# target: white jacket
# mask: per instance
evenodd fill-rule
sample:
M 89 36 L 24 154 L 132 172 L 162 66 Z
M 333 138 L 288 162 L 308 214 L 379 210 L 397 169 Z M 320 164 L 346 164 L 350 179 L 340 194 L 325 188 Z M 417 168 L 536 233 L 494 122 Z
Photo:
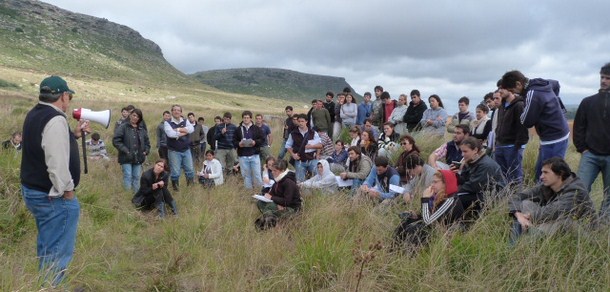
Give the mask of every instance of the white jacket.
M 214 179 L 215 186 L 222 185 L 224 182 L 222 164 L 215 158 L 210 161 L 204 159 L 203 166 L 202 170 L 197 174 L 201 176 L 206 172 L 206 170 L 209 164 L 209 168 L 210 174 L 209 178 Z
M 330 167 L 328 161 L 324 160 L 319 160 L 318 163 L 321 163 L 323 168 L 323 172 L 318 174 L 302 183 L 302 188 L 309 188 L 324 189 L 329 192 L 334 192 L 337 188 L 337 183 L 335 175 L 331 172 Z

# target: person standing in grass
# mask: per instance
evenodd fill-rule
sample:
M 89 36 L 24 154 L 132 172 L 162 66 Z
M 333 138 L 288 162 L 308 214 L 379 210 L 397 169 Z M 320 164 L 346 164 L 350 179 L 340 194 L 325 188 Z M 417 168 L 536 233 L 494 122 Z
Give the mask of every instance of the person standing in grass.
M 552 234 L 563 229 L 568 229 L 577 225 L 577 220 L 586 218 L 593 219 L 595 214 L 594 207 L 585 183 L 572 172 L 568 164 L 562 158 L 554 157 L 543 162 L 540 179 L 542 183 L 514 195 L 509 202 L 509 215 L 514 218 L 510 239 L 513 245 L 524 232 L 535 232 L 545 234 Z
M 123 173 L 123 182 L 125 190 L 131 190 L 135 193 L 139 188 L 139 181 L 142 171 L 142 165 L 150 151 L 150 143 L 147 131 L 142 127 L 141 123 L 143 119 L 142 111 L 136 108 L 130 113 L 129 122 L 123 124 L 116 129 L 113 139 L 113 145 L 118 151 L 118 161 L 121 166 Z
M 317 128 L 321 131 L 323 131 L 328 134 L 332 132 L 331 128 L 334 126 L 331 122 L 331 118 L 330 114 L 327 109 L 323 105 L 323 100 L 317 100 L 313 110 L 311 114 L 313 121 L 313 127 Z
M 574 122 L 573 129 L 573 138 L 574 144 L 578 152 L 582 154 L 578 171 L 578 176 L 583 180 L 589 191 L 598 174 L 602 173 L 604 196 L 600 210 L 600 215 L 610 221 L 610 109 L 610 63 L 606 63 L 600 70 L 600 89 L 598 93 L 582 100 L 578 108 Z
M 189 122 L 193 127 L 193 132 L 189 134 L 190 145 L 190 149 L 194 165 L 196 166 L 200 165 L 202 161 L 200 160 L 201 152 L 200 144 L 205 138 L 205 132 L 203 129 L 203 124 L 198 122 L 193 112 L 188 112 L 187 117 Z
M 2 148 L 5 149 L 13 149 L 19 151 L 20 151 L 22 147 L 21 143 L 22 139 L 22 135 L 21 131 L 17 131 L 12 134 L 10 139 L 3 142 L 2 144 Z
M 287 150 L 285 146 L 287 140 L 290 134 L 297 126 L 296 123 L 297 125 L 296 119 L 293 119 L 293 107 L 291 106 L 286 106 L 285 109 L 286 117 L 283 128 L 283 136 L 282 134 L 283 141 L 278 154 L 278 159 L 284 159 L 285 153 L 286 155 Z
M 529 133 L 526 127 L 520 121 L 520 117 L 524 111 L 524 99 L 520 96 L 506 90 L 500 89 L 502 97 L 502 103 L 497 110 L 497 125 L 495 139 L 495 152 L 494 159 L 500 166 L 504 175 L 509 183 L 520 184 L 523 180 L 523 167 L 522 163 L 524 150 L 529 139 Z
M 272 155 L 270 150 L 273 142 L 273 138 L 270 127 L 265 122 L 262 114 L 256 114 L 255 121 L 256 126 L 260 128 L 265 138 L 262 145 L 260 147 L 260 158 L 261 164 L 269 157 Z
M 363 101 L 359 104 L 358 108 L 358 112 L 356 120 L 356 126 L 357 126 L 361 127 L 366 119 L 370 118 L 371 114 L 373 110 L 373 105 L 371 101 L 371 93 L 369 92 L 365 92 L 363 97 Z
M 167 136 L 166 136 L 164 128 L 165 128 L 165 122 L 169 121 L 171 117 L 171 113 L 168 111 L 164 111 L 162 116 L 162 120 L 159 124 L 156 129 L 157 142 L 158 154 L 160 158 L 168 160 L 168 159 Z
M 265 138 L 261 128 L 255 125 L 254 124 L 252 119 L 253 115 L 251 111 L 244 111 L 242 114 L 242 121 L 233 136 L 233 143 L 237 149 L 237 152 L 241 174 L 244 179 L 244 186 L 249 189 L 253 188 L 253 183 L 260 187 L 263 185 L 261 174 L 260 147 L 264 144 Z
M 297 181 L 301 182 L 305 180 L 306 172 L 308 171 L 313 174 L 315 173 L 317 166 L 316 152 L 323 147 L 320 136 L 312 129 L 308 128 L 307 117 L 303 114 L 298 114 L 297 119 L 298 127 L 293 130 L 290 134 L 285 146 L 290 154 L 292 159 L 295 161 L 295 168 Z
M 536 131 L 540 138 L 540 145 L 537 162 L 535 168 L 535 180 L 540 177 L 542 162 L 552 157 L 560 157 L 564 158 L 567 150 L 570 132 L 565 114 L 566 111 L 559 97 L 560 86 L 558 81 L 538 78 L 532 79 L 527 78 L 519 71 L 514 71 L 506 72 L 502 77 L 501 88 L 525 97 L 525 105 L 524 110 L 520 118 L 521 123 L 527 128 L 535 127 Z
M 73 132 L 69 128 L 66 113 L 75 92 L 69 88 L 65 80 L 58 76 L 51 76 L 44 79 L 40 84 L 39 102 L 26 115 L 23 126 L 22 159 L 20 174 L 22 196 L 26 206 L 35 219 L 38 232 L 37 239 L 37 256 L 39 260 L 39 269 L 43 282 L 56 286 L 60 284 L 73 257 L 80 211 L 80 205 L 74 193 L 80 182 L 80 160 L 77 140 L 84 132 L 91 133 L 88 121 L 80 120 Z
M 225 112 L 223 116 L 223 123 L 216 125 L 215 135 L 216 143 L 216 156 L 223 166 L 223 168 L 227 174 L 231 173 L 234 165 L 237 161 L 237 153 L 235 147 L 233 143 L 233 137 L 237 128 L 234 124 L 231 123 L 232 115 L 230 112 Z
M 188 186 L 194 183 L 194 167 L 191 154 L 189 134 L 194 131 L 193 125 L 182 117 L 182 107 L 179 105 L 173 105 L 171 108 L 171 119 L 165 122 L 165 126 L 164 130 L 167 137 L 168 153 L 170 166 L 172 187 L 174 191 L 178 191 L 179 187 L 179 179 L 182 168 L 184 170 Z

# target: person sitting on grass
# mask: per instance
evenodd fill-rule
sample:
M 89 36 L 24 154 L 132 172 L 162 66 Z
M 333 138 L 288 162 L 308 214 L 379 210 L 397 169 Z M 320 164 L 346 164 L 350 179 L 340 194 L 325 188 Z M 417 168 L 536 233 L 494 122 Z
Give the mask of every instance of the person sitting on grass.
M 370 172 L 372 168 L 373 164 L 372 160 L 367 156 L 361 153 L 361 148 L 358 146 L 352 146 L 348 148 L 348 156 L 347 169 L 339 175 L 341 179 L 346 180 L 351 179 L 352 183 L 351 190 L 357 190 L 361 186 L 362 182 L 366 179 Z
M 561 230 L 569 229 L 578 225 L 578 220 L 588 218 L 592 220 L 595 216 L 594 207 L 586 186 L 583 181 L 572 172 L 569 166 L 562 158 L 554 157 L 543 162 L 540 179 L 542 183 L 513 195 L 509 202 L 509 215 L 514 217 L 510 239 L 511 244 L 515 244 L 519 237 L 525 233 L 531 233 L 551 235 Z
M 274 177 L 276 182 L 271 188 L 268 193 L 264 193 L 264 197 L 271 200 L 272 202 L 257 201 L 257 206 L 260 212 L 264 215 L 269 215 L 280 218 L 293 214 L 299 211 L 301 207 L 301 197 L 299 189 L 296 182 L 296 176 L 294 172 L 288 170 L 288 166 L 286 160 L 277 160 L 271 168 Z
M 166 205 L 170 206 L 174 215 L 178 214 L 176 203 L 171 194 L 168 188 L 169 171 L 167 162 L 163 159 L 159 159 L 155 163 L 153 167 L 142 174 L 140 181 L 140 186 L 138 191 L 132 199 L 132 202 L 138 210 L 151 210 L 156 207 L 158 210 L 160 218 L 164 218 L 166 213 Z
M 400 135 L 394 131 L 394 124 L 390 122 L 386 122 L 383 126 L 383 133 L 379 136 L 378 143 L 378 156 L 383 156 L 389 158 L 391 158 L 395 152 L 399 149 L 398 143 Z
M 416 193 L 421 193 L 425 189 L 431 185 L 436 169 L 427 164 L 425 164 L 423 159 L 417 154 L 411 154 L 405 158 L 405 164 L 406 176 L 410 177 L 407 184 L 404 185 L 403 200 L 407 203 L 412 201 Z
M 400 178 L 398 172 L 393 167 L 389 166 L 389 158 L 382 156 L 378 156 L 375 160 L 375 164 L 376 168 L 372 169 L 370 173 L 358 191 L 357 196 L 359 198 L 369 199 L 374 201 L 381 202 L 387 200 L 392 200 L 398 196 L 397 192 L 390 190 L 390 185 L 394 185 L 399 186 L 400 182 Z
M 2 142 L 2 148 L 5 149 L 13 149 L 19 151 L 21 150 L 22 146 L 21 144 L 22 140 L 22 132 L 18 131 L 14 132 L 13 132 L 9 140 Z
M 319 160 L 317 166 L 317 174 L 311 178 L 303 182 L 298 184 L 301 188 L 308 189 L 319 189 L 324 190 L 324 193 L 334 193 L 337 188 L 337 183 L 335 175 L 331 172 L 329 163 L 325 160 Z
M 467 137 L 461 142 L 460 147 L 464 162 L 460 165 L 452 165 L 451 170 L 455 172 L 459 172 L 458 179 L 459 188 L 458 192 L 465 211 L 467 211 L 468 219 L 477 219 L 485 203 L 491 199 L 490 192 L 496 192 L 504 188 L 506 184 L 504 177 L 498 164 L 486 154 L 481 141 L 473 137 Z
M 208 188 L 224 184 L 223 170 L 222 165 L 219 160 L 216 159 L 214 151 L 210 150 L 205 151 L 206 158 L 203 163 L 203 166 L 200 172 L 198 173 L 199 181 L 204 187 Z
M 92 160 L 109 160 L 104 141 L 100 137 L 100 133 L 95 132 L 91 135 L 91 139 L 86 141 L 86 146 L 88 154 L 88 158 Z
M 403 150 L 398 159 L 395 166 L 397 171 L 401 177 L 401 185 L 407 184 L 410 178 L 406 168 L 406 158 L 414 154 L 419 155 L 421 151 L 416 144 L 414 139 L 411 135 L 407 134 L 400 138 L 401 143 L 400 144 Z
M 331 171 L 335 173 L 339 173 L 344 171 L 346 163 L 348 157 L 348 153 L 342 140 L 337 140 L 335 143 L 334 150 L 331 156 L 326 160 L 330 163 Z
M 421 199 L 421 213 L 410 212 L 404 213 L 401 224 L 396 228 L 394 235 L 394 247 L 417 248 L 427 243 L 432 226 L 436 224 L 441 224 L 448 225 L 458 223 L 462 217 L 464 211 L 461 203 L 456 193 L 458 191 L 457 178 L 454 172 L 448 170 L 439 170 L 434 173 L 432 184 L 424 190 Z

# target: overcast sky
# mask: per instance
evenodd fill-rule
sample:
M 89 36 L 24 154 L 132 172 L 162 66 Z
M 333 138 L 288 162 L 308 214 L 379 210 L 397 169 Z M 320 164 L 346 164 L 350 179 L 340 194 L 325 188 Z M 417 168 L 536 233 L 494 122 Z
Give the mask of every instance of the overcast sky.
M 395 98 L 417 87 L 425 98 L 434 93 L 440 95 L 450 113 L 457 110 L 457 99 L 465 95 L 478 102 L 486 92 L 493 90 L 498 79 L 508 70 L 519 69 L 528 77 L 540 77 L 560 80 L 563 103 L 578 104 L 583 97 L 593 94 L 599 89 L 599 68 L 610 59 L 610 1 L 469 1 L 353 0 L 349 1 L 315 0 L 162 0 L 45 0 L 64 9 L 103 18 L 131 27 L 160 46 L 166 59 L 177 68 L 186 73 L 217 69 L 252 67 L 283 68 L 307 73 L 345 77 L 360 95 L 380 84 Z

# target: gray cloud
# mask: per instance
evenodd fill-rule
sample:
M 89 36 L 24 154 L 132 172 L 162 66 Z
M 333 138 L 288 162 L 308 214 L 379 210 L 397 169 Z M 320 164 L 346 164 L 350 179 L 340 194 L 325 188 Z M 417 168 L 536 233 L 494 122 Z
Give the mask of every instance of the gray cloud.
M 358 92 L 371 91 L 376 84 L 382 84 L 394 97 L 418 87 L 425 96 L 436 92 L 444 99 L 449 111 L 456 110 L 454 104 L 460 96 L 467 95 L 477 100 L 494 88 L 496 80 L 507 70 L 520 69 L 528 76 L 558 79 L 561 83 L 565 103 L 576 104 L 583 97 L 596 91 L 599 85 L 598 71 L 601 65 L 609 61 L 606 51 L 610 44 L 610 35 L 606 33 L 610 20 L 606 15 L 610 4 L 606 1 L 589 1 L 580 3 L 541 1 L 370 1 L 280 1 L 244 0 L 208 1 L 182 0 L 167 1 L 121 0 L 47 0 L 52 4 L 71 11 L 102 17 L 131 27 L 161 47 L 167 60 L 185 73 L 207 70 L 242 67 L 276 67 L 323 75 L 343 76 Z

